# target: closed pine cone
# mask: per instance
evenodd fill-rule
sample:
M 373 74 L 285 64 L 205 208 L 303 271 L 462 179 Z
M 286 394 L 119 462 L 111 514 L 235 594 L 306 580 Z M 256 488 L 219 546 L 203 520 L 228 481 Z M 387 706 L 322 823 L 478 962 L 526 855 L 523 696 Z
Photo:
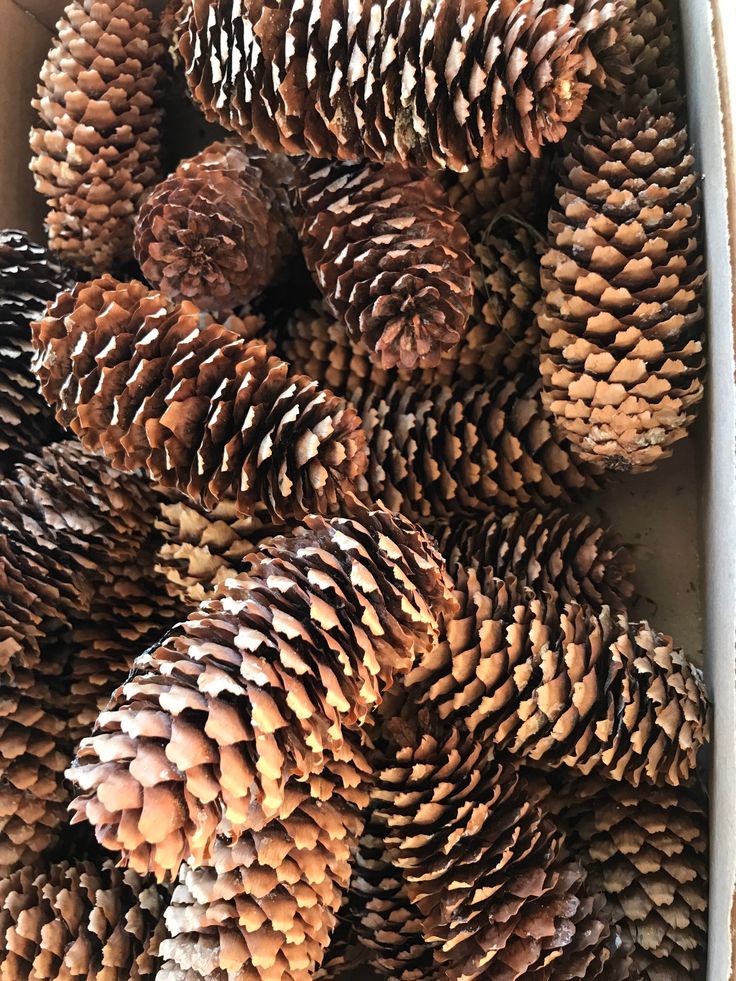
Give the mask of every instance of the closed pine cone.
M 672 116 L 652 117 L 645 111 L 635 117 L 606 116 L 595 131 L 582 131 L 563 163 L 556 207 L 549 216 L 551 247 L 543 260 L 542 284 L 546 292 L 546 308 L 539 322 L 546 335 L 541 360 L 546 402 L 560 430 L 582 460 L 597 461 L 612 469 L 645 471 L 670 454 L 673 442 L 685 436 L 702 395 L 703 274 L 700 241 L 700 183 L 685 133 Z
M 336 159 L 396 160 L 428 168 L 460 170 L 477 159 L 484 167 L 523 148 L 537 154 L 543 144 L 558 141 L 581 110 L 591 84 L 617 86 L 606 70 L 617 49 L 617 28 L 624 4 L 585 0 L 562 6 L 556 2 L 482 3 L 459 8 L 432 2 L 336 3 L 327 8 L 286 0 L 276 8 L 227 0 L 194 3 L 188 29 L 180 43 L 190 88 L 210 121 L 216 121 L 266 149 Z
M 45 311 L 47 301 L 52 300 L 60 290 L 71 284 L 71 274 L 45 249 L 34 244 L 23 231 L 8 229 L 0 231 L 0 460 L 9 452 L 39 447 L 59 435 L 59 431 L 38 389 L 38 383 L 31 370 L 31 322 Z
M 696 764 L 697 752 L 709 737 L 709 705 L 702 675 L 668 639 L 645 623 L 630 622 L 625 614 L 568 603 L 561 610 L 555 598 L 521 588 L 511 576 L 505 581 L 495 579 L 490 569 L 470 567 L 464 574 L 459 567 L 455 576 L 459 612 L 447 623 L 443 641 L 412 670 L 404 682 L 415 700 L 433 707 L 440 717 L 463 726 L 484 742 L 549 767 L 574 766 L 584 773 L 599 771 L 616 780 L 676 785 L 687 782 Z
M 109 268 L 113 262 L 126 260 L 131 254 L 135 208 L 143 193 L 158 180 L 161 111 L 158 105 L 163 47 L 152 26 L 152 14 L 139 0 L 74 0 L 66 6 L 57 34 L 41 72 L 37 97 L 32 104 L 38 115 L 38 124 L 31 132 L 32 162 L 36 189 L 47 198 L 49 210 L 46 223 L 51 248 L 91 271 Z
M 116 869 L 110 861 L 99 867 L 89 861 L 61 861 L 40 868 L 28 865 L 0 883 L 0 977 L 11 979 L 32 978 L 36 981 L 56 981 L 63 978 L 81 978 L 111 981 L 141 981 L 155 976 L 161 932 L 159 925 L 165 900 L 154 884 L 131 871 Z
M 252 555 L 238 578 L 227 581 L 158 647 L 140 658 L 130 681 L 117 692 L 109 711 L 100 717 L 97 734 L 82 743 L 70 778 L 81 791 L 73 806 L 76 821 L 87 817 L 104 846 L 121 851 L 134 869 L 175 872 L 184 858 L 199 863 L 207 858 L 224 812 L 235 837 L 259 820 L 281 819 L 291 812 L 289 778 L 299 781 L 300 792 L 325 800 L 335 795 L 352 802 L 364 779 L 367 765 L 350 733 L 360 728 L 380 703 L 383 690 L 437 642 L 440 616 L 455 609 L 452 595 L 437 553 L 424 533 L 382 509 L 364 513 L 358 508 L 354 519 L 307 518 L 308 530 L 296 538 L 281 538 Z
M 416 168 L 405 168 L 398 164 L 344 163 L 306 160 L 299 169 L 295 194 L 297 227 L 306 260 L 331 310 L 345 325 L 350 339 L 362 342 L 372 359 L 385 368 L 436 367 L 443 353 L 456 344 L 465 332 L 472 297 L 470 241 L 458 214 L 449 205 L 439 183 Z
M 642 981 L 694 981 L 704 976 L 706 953 L 708 867 L 707 856 L 708 815 L 704 797 L 696 788 L 664 789 L 648 788 L 644 794 L 622 784 L 586 779 L 575 779 L 562 783 L 551 800 L 573 849 L 589 872 L 590 879 L 605 894 L 608 912 L 621 930 L 625 944 L 631 949 L 632 976 Z
M 107 275 L 59 296 L 43 320 L 34 324 L 35 365 L 46 400 L 55 405 L 57 420 L 74 431 L 88 449 L 101 449 L 117 469 L 145 469 L 150 477 L 168 487 L 177 487 L 208 508 L 235 493 L 239 513 L 250 514 L 261 503 L 277 518 L 301 516 L 311 508 L 322 512 L 334 506 L 366 467 L 365 442 L 355 410 L 305 377 L 289 374 L 288 364 L 270 355 L 267 343 L 242 337 L 259 318 L 237 321 L 237 331 L 216 322 L 187 300 L 178 305 L 137 281 L 124 284 Z
M 200 308 L 218 313 L 244 304 L 268 285 L 295 248 L 287 190 L 294 168 L 282 155 L 267 155 L 256 149 L 247 149 L 233 141 L 212 144 L 195 156 L 179 164 L 175 171 L 153 190 L 142 205 L 136 221 L 134 253 L 148 282 L 172 300 L 192 299 Z

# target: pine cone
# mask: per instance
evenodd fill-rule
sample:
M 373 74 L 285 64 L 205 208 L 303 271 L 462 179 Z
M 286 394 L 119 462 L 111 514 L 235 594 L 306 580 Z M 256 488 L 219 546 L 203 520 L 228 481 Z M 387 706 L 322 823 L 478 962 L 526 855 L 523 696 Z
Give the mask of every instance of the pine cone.
M 177 869 L 184 858 L 199 864 L 207 858 L 223 813 L 235 837 L 261 820 L 282 819 L 292 811 L 288 780 L 298 781 L 301 793 L 323 800 L 343 796 L 350 803 L 368 771 L 358 747 L 345 738 L 350 731 L 361 727 L 381 700 L 383 690 L 436 642 L 439 616 L 454 609 L 448 581 L 426 534 L 381 509 L 350 519 L 307 518 L 308 531 L 298 537 L 279 539 L 250 557 L 238 579 L 229 580 L 158 648 L 139 658 L 134 676 L 116 695 L 111 710 L 100 717 L 97 734 L 83 742 L 70 777 L 82 792 L 73 805 L 76 821 L 88 818 L 103 845 L 120 850 L 135 869 L 152 869 L 160 876 Z
M 707 861 L 707 810 L 701 793 L 691 789 L 648 789 L 644 795 L 624 785 L 589 779 L 576 779 L 563 784 L 550 800 L 568 834 L 569 843 L 589 872 L 590 878 L 606 896 L 607 908 L 632 953 L 632 976 L 643 981 L 694 981 L 705 976 L 708 866 Z
M 631 21 L 629 30 L 621 36 L 633 67 L 632 81 L 627 85 L 623 103 L 625 112 L 636 115 L 646 106 L 656 117 L 672 112 L 679 117 L 684 115 L 684 101 L 679 66 L 680 52 L 676 23 L 667 0 L 628 0 L 631 11 Z
M 38 389 L 38 384 L 31 370 L 31 321 L 45 312 L 47 302 L 55 297 L 58 291 L 71 285 L 72 277 L 45 249 L 34 244 L 23 231 L 9 229 L 0 231 L 0 456 L 5 456 L 6 452 L 40 447 L 60 434 Z
M 163 46 L 153 29 L 151 12 L 137 0 L 71 0 L 58 24 L 58 32 L 40 75 L 37 98 L 32 101 L 40 122 L 31 132 L 32 162 L 36 189 L 47 198 L 49 209 L 47 224 L 50 248 L 77 262 L 83 269 L 102 270 L 131 256 L 135 207 L 146 189 L 158 180 L 161 112 L 157 104 L 162 75 Z
M 211 0 L 195 4 L 180 45 L 191 90 L 209 118 L 267 149 L 326 158 L 404 161 L 428 168 L 461 170 L 477 159 L 484 167 L 521 149 L 537 154 L 544 143 L 558 141 L 581 110 L 591 83 L 616 87 L 616 80 L 608 77 L 606 67 L 617 47 L 617 28 L 624 4 L 592 0 L 578 0 L 567 6 L 552 1 L 472 5 L 460 8 L 420 2 L 333 4 L 329 9 L 288 0 L 268 9 L 257 3 Z
M 532 589 L 537 596 L 543 593 L 558 597 L 563 603 L 578 602 L 591 605 L 598 610 L 605 604 L 615 609 L 624 609 L 635 590 L 631 580 L 635 567 L 631 553 L 612 530 L 599 524 L 587 515 L 556 511 L 541 515 L 532 510 L 507 512 L 492 511 L 480 518 L 444 520 L 429 523 L 429 527 L 437 539 L 451 576 L 462 575 L 463 566 L 479 572 L 485 566 L 498 580 L 513 576 L 520 586 Z
M 39 869 L 28 865 L 0 883 L 0 975 L 5 978 L 32 978 L 38 981 L 55 981 L 62 978 L 84 978 L 111 981 L 134 981 L 155 976 L 160 932 L 158 927 L 164 904 L 163 897 L 154 884 L 131 871 L 116 870 L 110 861 L 99 867 L 88 861 L 62 861 Z
M 703 272 L 699 238 L 699 180 L 685 134 L 671 116 L 654 118 L 646 112 L 635 118 L 607 116 L 595 132 L 584 131 L 564 160 L 562 182 L 557 191 L 558 209 L 551 212 L 549 226 L 553 245 L 542 262 L 546 309 L 539 322 L 546 335 L 541 361 L 546 400 L 561 434 L 570 440 L 580 459 L 601 462 L 611 469 L 645 471 L 670 454 L 672 443 L 685 436 L 702 395 Z
M 43 320 L 34 324 L 35 366 L 45 398 L 56 407 L 57 420 L 72 429 L 88 448 L 101 448 L 112 464 L 123 471 L 144 468 L 153 479 L 182 490 L 209 509 L 231 492 L 237 494 L 238 512 L 249 515 L 261 503 L 278 519 L 303 515 L 310 507 L 323 512 L 334 505 L 366 467 L 365 442 L 355 411 L 305 377 L 288 374 L 288 365 L 271 356 L 264 341 L 247 341 L 235 331 L 215 322 L 191 303 L 175 304 L 136 281 L 124 284 L 106 276 L 59 296 Z
M 489 569 L 456 571 L 458 613 L 447 624 L 444 640 L 411 671 L 404 683 L 415 701 L 428 705 L 444 719 L 464 726 L 480 740 L 548 767 L 574 766 L 586 774 L 597 770 L 616 780 L 677 785 L 687 781 L 695 767 L 698 750 L 709 738 L 709 707 L 701 672 L 690 664 L 669 638 L 654 631 L 648 624 L 630 622 L 624 613 L 614 616 L 606 606 L 598 612 L 571 602 L 561 610 L 554 598 L 519 587 L 513 579 L 496 580 Z
M 247 150 L 233 141 L 212 144 L 191 159 L 181 162 L 173 174 L 156 187 L 143 204 L 136 220 L 134 253 L 148 282 L 172 300 L 192 299 L 201 309 L 222 312 L 244 304 L 268 285 L 295 248 L 287 190 L 294 169 L 286 157 Z
M 364 343 L 370 357 L 383 367 L 435 367 L 442 354 L 458 342 L 465 331 L 472 297 L 470 241 L 457 213 L 449 206 L 438 182 L 416 169 L 406 169 L 398 164 L 342 163 L 308 160 L 301 166 L 297 180 L 295 212 L 304 256 L 332 312 L 345 323 L 349 338 Z

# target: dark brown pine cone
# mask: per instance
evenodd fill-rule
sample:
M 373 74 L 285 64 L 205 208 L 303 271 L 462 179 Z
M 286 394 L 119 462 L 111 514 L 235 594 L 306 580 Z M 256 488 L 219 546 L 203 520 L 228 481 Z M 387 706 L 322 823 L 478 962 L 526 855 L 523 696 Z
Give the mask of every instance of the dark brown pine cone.
M 35 367 L 45 398 L 56 407 L 57 420 L 74 431 L 88 449 L 101 449 L 117 469 L 143 470 L 166 487 L 177 487 L 208 508 L 235 493 L 239 512 L 250 515 L 261 504 L 279 519 L 330 509 L 347 493 L 366 466 L 365 440 L 355 410 L 302 375 L 290 375 L 288 364 L 270 355 L 266 342 L 244 338 L 258 318 L 237 322 L 237 331 L 217 323 L 188 301 L 176 304 L 136 281 L 124 284 L 107 275 L 59 296 L 43 320 L 34 324 Z
M 349 338 L 362 342 L 372 359 L 385 368 L 397 366 L 409 369 L 437 366 L 443 353 L 455 345 L 464 334 L 472 298 L 470 241 L 457 213 L 449 205 L 439 183 L 417 169 L 394 164 L 346 163 L 306 160 L 298 172 L 295 207 L 298 231 L 306 260 L 332 312 L 346 325 Z
M 182 164 L 147 196 L 136 219 L 134 253 L 148 282 L 172 300 L 190 299 L 202 309 L 220 313 L 242 305 L 260 292 L 272 281 L 284 262 L 295 250 L 287 187 L 292 181 L 293 166 L 285 156 L 269 155 L 231 141 L 213 144 Z
M 39 867 L 28 865 L 0 883 L 0 976 L 10 979 L 32 978 L 36 981 L 55 981 L 62 978 L 83 978 L 110 981 L 141 981 L 155 976 L 158 963 L 158 948 L 162 933 L 160 925 L 165 899 L 155 884 L 131 871 L 115 869 L 111 860 L 99 867 L 89 861 L 64 861 Z
M 281 538 L 250 556 L 239 577 L 226 582 L 158 647 L 139 658 L 134 675 L 116 694 L 110 710 L 100 717 L 97 733 L 81 745 L 76 765 L 68 774 L 81 793 L 73 805 L 76 821 L 88 818 L 103 845 L 121 852 L 134 868 L 174 873 L 185 858 L 198 864 L 207 859 L 224 814 L 234 837 L 251 827 L 260 813 L 263 821 L 284 818 L 293 810 L 288 780 L 299 781 L 300 792 L 324 801 L 336 795 L 351 802 L 363 783 L 367 765 L 350 733 L 364 725 L 380 702 L 383 690 L 437 642 L 440 616 L 455 610 L 452 594 L 440 560 L 425 533 L 381 508 L 368 513 L 356 508 L 356 518 L 307 518 L 308 530 L 295 538 Z
M 31 322 L 45 312 L 47 301 L 52 300 L 61 289 L 72 285 L 72 275 L 45 249 L 34 244 L 23 231 L 8 229 L 0 231 L 0 461 L 10 451 L 38 448 L 61 434 L 38 390 L 38 383 L 31 370 Z
M 592 84 L 617 89 L 617 80 L 609 76 L 608 65 L 617 63 L 618 33 L 625 3 L 585 0 L 563 5 L 553 1 L 457 5 L 423 4 L 418 0 L 384 4 L 336 2 L 328 7 L 288 0 L 267 8 L 253 1 L 203 0 L 194 4 L 188 27 L 180 42 L 190 88 L 209 118 L 266 149 L 326 158 L 400 161 L 428 168 L 461 170 L 477 159 L 484 167 L 521 149 L 537 154 L 543 144 L 558 141 L 581 110 Z
M 546 308 L 539 322 L 546 336 L 540 361 L 546 400 L 559 430 L 570 442 L 579 458 L 620 470 L 645 471 L 670 454 L 673 443 L 685 436 L 703 392 L 703 258 L 701 253 L 699 179 L 686 135 L 672 116 L 653 117 L 645 111 L 635 117 L 607 116 L 579 135 L 563 162 L 557 201 L 548 221 L 552 245 L 542 261 Z
M 46 62 L 42 67 L 34 107 L 38 115 L 38 126 L 32 129 L 30 141 L 36 189 L 47 198 L 49 213 L 46 221 L 50 247 L 89 270 L 107 270 L 114 261 L 123 261 L 131 255 L 135 209 L 143 193 L 158 180 L 161 111 L 159 107 L 163 48 L 159 35 L 152 28 L 152 14 L 140 0 L 73 0 L 66 6 Z

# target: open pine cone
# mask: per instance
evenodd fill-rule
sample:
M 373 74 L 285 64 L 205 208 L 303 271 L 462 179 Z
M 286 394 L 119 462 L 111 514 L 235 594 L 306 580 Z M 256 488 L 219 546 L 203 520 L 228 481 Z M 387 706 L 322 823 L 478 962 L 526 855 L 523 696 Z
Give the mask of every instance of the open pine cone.
M 234 141 L 212 144 L 195 156 L 180 163 L 176 170 L 152 191 L 142 205 L 136 221 L 134 253 L 148 282 L 171 300 L 190 299 L 202 309 L 219 313 L 240 306 L 267 287 L 295 248 L 287 190 L 294 168 L 283 155 L 268 155 L 256 149 L 246 149 Z
M 685 436 L 702 395 L 703 265 L 700 243 L 700 185 L 686 135 L 672 116 L 652 117 L 646 110 L 636 117 L 609 116 L 597 121 L 597 130 L 583 130 L 563 162 L 556 209 L 549 216 L 551 247 L 543 259 L 542 283 L 546 293 L 546 308 L 539 322 L 546 335 L 541 360 L 546 402 L 560 429 L 580 458 L 620 470 L 646 471 L 671 453 L 672 443 Z
M 563 6 L 555 1 L 449 6 L 412 0 L 375 5 L 368 0 L 324 6 L 285 0 L 275 8 L 226 0 L 195 3 L 180 45 L 191 90 L 208 117 L 264 148 L 324 158 L 394 160 L 430 168 L 462 170 L 475 159 L 485 166 L 522 148 L 538 154 L 543 144 L 558 141 L 580 112 L 592 83 L 616 87 L 606 68 L 618 55 L 617 33 L 624 7 L 623 1 L 579 0 Z
M 163 45 L 152 27 L 152 14 L 140 0 L 73 0 L 66 7 L 49 55 L 41 71 L 37 98 L 32 101 L 40 122 L 31 132 L 32 162 L 36 189 L 47 198 L 49 209 L 47 224 L 50 248 L 75 261 L 80 267 L 94 271 L 108 269 L 113 262 L 126 260 L 131 254 L 135 209 L 142 195 L 158 178 L 161 110 L 158 104 L 162 73 Z
M 59 295 L 43 320 L 34 324 L 35 366 L 45 398 L 56 407 L 57 420 L 74 431 L 88 449 L 101 449 L 116 468 L 124 470 L 145 469 L 154 480 L 182 491 L 209 508 L 235 493 L 239 513 L 250 514 L 263 504 L 277 520 L 331 509 L 352 487 L 366 465 L 365 440 L 356 411 L 306 377 L 290 374 L 288 364 L 270 355 L 266 342 L 246 339 L 253 316 L 233 329 L 217 323 L 187 300 L 179 305 L 135 280 L 124 284 L 106 276 Z

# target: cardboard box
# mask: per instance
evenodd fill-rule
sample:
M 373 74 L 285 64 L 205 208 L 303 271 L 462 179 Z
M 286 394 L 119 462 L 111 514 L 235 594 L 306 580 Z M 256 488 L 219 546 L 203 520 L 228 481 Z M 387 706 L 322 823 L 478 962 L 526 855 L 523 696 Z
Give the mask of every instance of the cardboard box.
M 636 612 L 652 619 L 659 629 L 672 634 L 695 661 L 704 661 L 715 703 L 714 738 L 711 755 L 712 820 L 708 981 L 736 981 L 736 140 L 736 0 L 680 0 L 692 136 L 703 172 L 708 265 L 709 370 L 706 405 L 692 438 L 679 444 L 673 458 L 652 474 L 623 479 L 588 504 L 591 510 L 602 510 L 636 547 L 639 570 L 637 581 L 643 597 Z M 29 168 L 27 134 L 33 118 L 30 106 L 39 67 L 48 50 L 54 25 L 66 0 L 0 0 L 0 63 L 4 67 L 0 101 L 0 227 L 21 227 L 42 239 L 43 202 L 34 192 Z M 152 0 L 151 5 L 160 9 L 164 0 Z

